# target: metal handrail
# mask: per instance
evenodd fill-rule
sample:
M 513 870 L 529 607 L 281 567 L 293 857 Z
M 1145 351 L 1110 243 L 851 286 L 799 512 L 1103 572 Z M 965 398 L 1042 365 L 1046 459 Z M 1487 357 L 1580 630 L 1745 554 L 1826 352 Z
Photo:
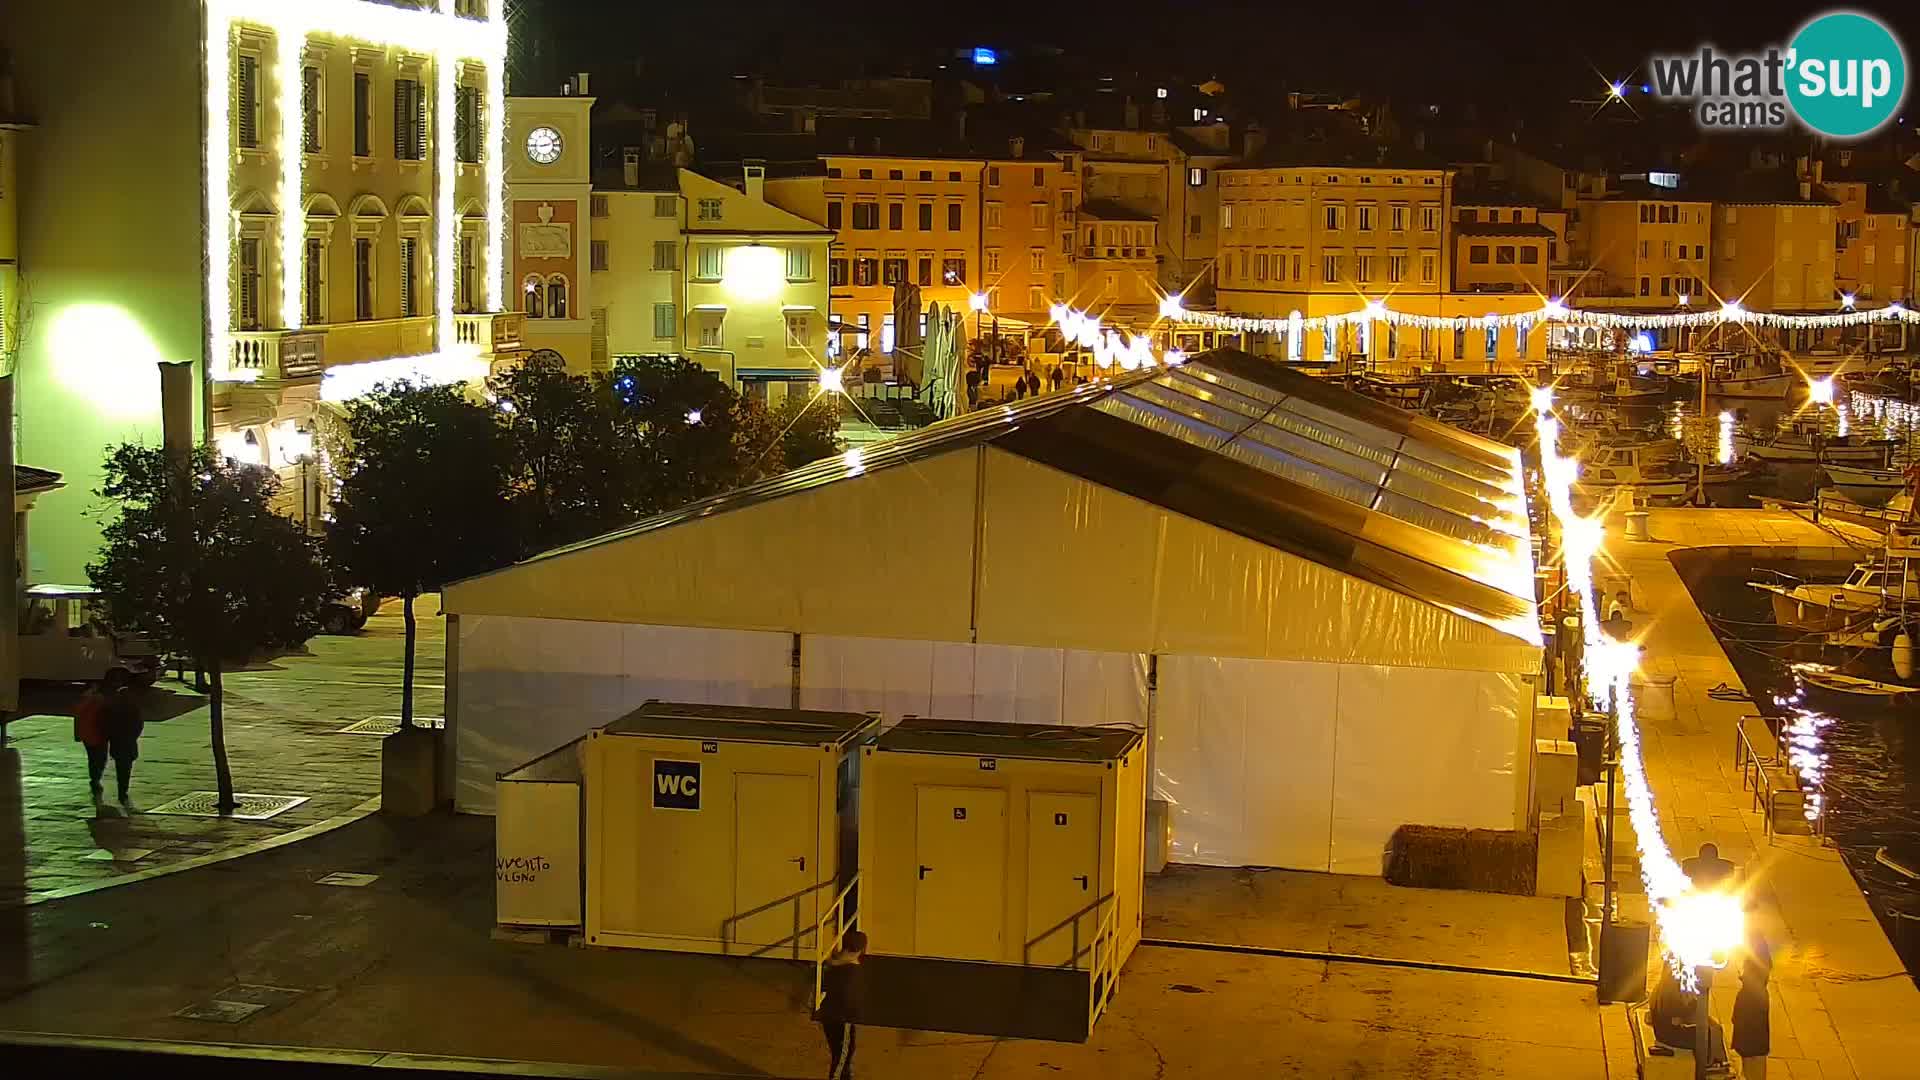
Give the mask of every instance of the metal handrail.
M 1745 728 L 1746 722 L 1752 720 L 1764 721 L 1764 717 L 1749 715 L 1736 721 L 1734 756 L 1735 767 L 1741 771 L 1743 789 L 1750 789 L 1754 794 L 1749 806 L 1760 813 L 1763 819 L 1763 835 L 1770 838 L 1774 832 L 1774 796 L 1777 791 L 1799 791 L 1798 778 L 1789 770 L 1782 769 L 1783 760 L 1780 756 L 1778 742 L 1769 729 L 1769 738 L 1773 739 L 1773 753 L 1764 755 L 1754 745 Z M 1815 836 L 1824 836 L 1824 814 L 1809 823 Z M 1785 773 L 1777 782 L 1773 771 Z
M 815 944 L 813 1006 L 816 1010 L 823 1004 L 823 970 L 826 960 L 840 949 L 847 931 L 856 928 L 858 923 L 858 910 L 848 913 L 848 900 L 859 884 L 860 876 L 857 872 L 839 893 L 815 926 L 814 940 Z M 826 931 L 829 921 L 835 926 L 830 943 Z
M 1115 926 L 1117 904 L 1109 904 L 1092 941 L 1089 971 L 1089 992 L 1088 1031 L 1090 1036 L 1112 995 L 1117 957 L 1117 932 Z

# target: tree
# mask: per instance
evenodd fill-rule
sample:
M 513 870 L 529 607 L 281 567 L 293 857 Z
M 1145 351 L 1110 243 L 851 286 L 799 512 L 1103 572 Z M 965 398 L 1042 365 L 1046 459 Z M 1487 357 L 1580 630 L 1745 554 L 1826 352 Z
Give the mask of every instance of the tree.
M 488 380 L 514 453 L 510 486 L 523 541 L 530 550 L 541 550 L 600 533 L 632 518 L 639 495 L 640 449 L 633 424 L 622 420 L 606 380 L 568 374 L 559 360 L 531 359 Z
M 640 513 L 659 512 L 739 486 L 747 465 L 738 438 L 746 414 L 740 396 L 703 367 L 679 357 L 646 357 L 621 360 L 606 381 L 617 420 L 638 449 L 641 481 L 635 508 Z
M 381 595 L 402 598 L 405 629 L 401 727 L 412 727 L 416 636 L 414 599 L 451 581 L 510 563 L 518 549 L 511 515 L 507 513 L 512 447 L 505 427 L 496 421 L 497 410 L 465 398 L 457 388 L 400 382 L 381 385 L 348 406 L 346 425 L 348 445 L 337 467 L 340 483 L 325 544 L 342 579 Z
M 224 736 L 222 667 L 266 648 L 296 646 L 317 632 L 317 613 L 327 591 L 327 576 L 314 543 L 292 520 L 271 511 L 279 480 L 265 468 L 237 464 L 201 446 L 179 459 L 158 448 L 124 444 L 109 451 L 100 496 L 118 503 L 117 514 L 105 525 L 102 557 L 86 569 L 92 582 L 101 589 L 110 621 L 118 629 L 150 638 L 166 652 L 184 655 L 209 676 L 210 737 L 221 811 L 237 807 Z
M 793 469 L 841 452 L 844 447 L 838 433 L 842 418 L 840 398 L 836 395 L 823 393 L 799 394 L 790 391 L 780 407 L 773 412 L 774 421 L 780 431 L 781 452 L 784 468 Z

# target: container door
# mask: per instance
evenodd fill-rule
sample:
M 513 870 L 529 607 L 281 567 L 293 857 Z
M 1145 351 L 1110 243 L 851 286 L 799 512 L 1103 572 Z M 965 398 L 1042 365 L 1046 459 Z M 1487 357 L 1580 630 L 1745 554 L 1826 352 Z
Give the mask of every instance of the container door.
M 820 879 L 815 778 L 802 775 L 741 773 L 735 775 L 735 859 L 733 923 L 730 939 L 740 945 L 764 947 L 746 950 L 765 955 L 798 955 L 811 948 L 818 900 L 814 887 Z
M 1002 927 L 1005 919 L 1006 791 L 986 788 L 921 786 L 917 788 L 915 928 L 915 952 L 918 956 L 993 961 L 1004 959 Z
M 1033 793 L 1029 797 L 1026 947 L 1026 964 L 1045 966 L 1084 966 L 1105 905 L 1101 904 L 1099 846 L 1100 828 L 1097 797 L 1089 794 Z

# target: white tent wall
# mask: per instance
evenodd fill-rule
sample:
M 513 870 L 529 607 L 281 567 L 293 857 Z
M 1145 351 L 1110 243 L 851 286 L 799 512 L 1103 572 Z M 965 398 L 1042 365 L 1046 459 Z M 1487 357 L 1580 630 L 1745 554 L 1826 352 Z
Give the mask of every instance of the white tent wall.
M 455 808 L 463 812 L 492 813 L 495 800 L 495 776 L 620 717 L 653 698 L 696 703 L 786 707 L 792 702 L 791 634 L 468 614 L 458 620 L 453 716 L 449 720 L 455 755 Z
M 1140 654 L 1100 653 L 1073 650 L 807 635 L 802 637 L 800 708 L 880 713 L 887 726 L 908 715 L 1004 722 L 1082 726 L 1125 723 L 1145 729 L 1147 705 L 1146 658 Z
M 1371 875 L 1382 873 L 1385 847 L 1395 829 L 1404 824 L 1522 829 L 1529 767 L 1521 743 L 1531 732 L 1531 684 L 1523 675 L 1440 669 L 1162 655 L 1158 660 L 1154 723 L 1154 796 L 1170 804 L 1173 861 L 1226 866 L 1253 865 Z

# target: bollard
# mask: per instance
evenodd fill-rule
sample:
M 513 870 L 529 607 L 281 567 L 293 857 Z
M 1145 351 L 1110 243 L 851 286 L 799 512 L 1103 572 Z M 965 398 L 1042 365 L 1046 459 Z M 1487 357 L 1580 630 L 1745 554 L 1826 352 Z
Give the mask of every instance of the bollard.
M 1646 541 L 1650 539 L 1648 523 L 1649 512 L 1642 510 L 1629 511 L 1624 515 L 1626 524 L 1626 538 L 1635 541 Z

